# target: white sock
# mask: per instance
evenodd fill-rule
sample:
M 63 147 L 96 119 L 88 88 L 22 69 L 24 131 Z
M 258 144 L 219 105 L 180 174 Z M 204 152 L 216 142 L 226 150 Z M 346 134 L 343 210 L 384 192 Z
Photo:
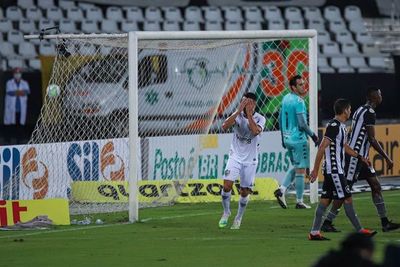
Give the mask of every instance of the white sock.
M 231 214 L 230 209 L 231 192 L 232 191 L 226 192 L 222 189 L 221 192 L 222 202 L 223 210 L 225 215 L 229 215 Z
M 303 198 L 299 199 L 297 199 L 297 203 L 303 203 Z
M 238 212 L 235 218 L 235 220 L 237 220 L 241 221 L 242 218 L 246 208 L 249 200 L 249 196 L 243 197 L 241 195 L 239 200 L 238 207 Z

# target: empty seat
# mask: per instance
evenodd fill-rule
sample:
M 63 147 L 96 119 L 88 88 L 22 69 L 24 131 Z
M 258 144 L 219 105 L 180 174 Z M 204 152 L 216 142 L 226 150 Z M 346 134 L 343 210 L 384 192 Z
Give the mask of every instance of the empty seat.
M 362 20 L 362 16 L 360 8 L 358 6 L 350 5 L 348 6 L 346 6 L 344 10 L 344 16 L 347 21 L 358 21 Z
M 25 41 L 25 42 L 20 43 L 18 47 L 18 51 L 19 55 L 20 55 L 24 58 L 33 58 L 37 57 L 37 53 L 34 44 Z
M 283 20 L 282 14 L 280 9 L 278 7 L 272 6 L 264 6 L 262 7 L 264 10 L 264 15 L 265 19 L 269 21 L 278 20 Z
M 348 31 L 344 31 L 336 33 L 336 41 L 340 43 L 341 44 L 347 43 L 351 43 L 355 41 L 354 40 L 351 33 Z
M 143 25 L 143 30 L 146 31 L 159 31 L 161 30 L 160 25 L 158 21 L 145 21 Z
M 125 8 L 124 8 L 126 12 L 126 16 L 127 20 L 132 21 L 144 21 L 144 18 L 143 13 L 141 8 L 137 7 L 127 7 Z
M 317 38 L 318 44 L 325 44 L 331 42 L 332 42 L 331 38 L 329 33 L 324 31 L 320 31 L 318 32 L 318 36 Z
M 163 30 L 166 31 L 180 31 L 180 26 L 178 21 L 164 21 L 163 24 Z
M 373 56 L 368 58 L 369 64 L 369 65 L 371 68 L 382 69 L 386 69 L 387 67 L 385 60 L 385 58 L 381 56 Z
M 335 71 L 335 69 L 329 66 L 328 61 L 326 57 L 320 57 L 319 55 L 318 60 L 318 68 L 319 72 L 326 73 L 334 73 Z
M 367 43 L 362 45 L 362 50 L 364 54 L 369 55 L 376 55 L 380 54 L 380 50 L 378 46 L 377 46 L 373 43 Z
M 165 20 L 170 21 L 174 21 L 179 22 L 183 21 L 183 18 L 180 9 L 176 7 L 166 7 L 164 10 L 164 16 Z
M 40 8 L 35 7 L 31 7 L 26 10 L 26 18 L 37 21 L 43 18 L 43 14 Z
M 100 49 L 100 53 L 103 55 L 108 55 L 112 53 L 113 49 L 113 47 L 107 46 L 101 46 Z
M 303 20 L 289 20 L 288 23 L 288 29 L 296 30 L 301 29 L 305 29 L 304 23 Z
M 4 57 L 12 57 L 16 55 L 13 44 L 8 42 L 2 41 L 0 44 L 0 55 L 2 55 Z
M 111 6 L 106 9 L 106 17 L 108 20 L 121 21 L 123 19 L 123 15 L 122 10 L 120 7 Z
M 365 32 L 360 32 L 362 33 L 356 33 L 356 41 L 360 43 L 361 44 L 366 44 L 370 43 L 369 44 L 374 42 L 372 38 L 369 34 Z
M 119 31 L 117 23 L 115 20 L 111 20 L 107 19 L 102 21 L 101 22 L 101 31 L 107 33 L 118 33 Z
M 233 21 L 225 21 L 224 26 L 225 30 L 230 31 L 235 31 L 242 30 L 242 26 L 241 22 Z
M 78 32 L 76 27 L 76 23 L 73 20 L 69 19 L 64 19 L 59 22 L 59 28 L 62 33 L 74 33 Z
M 318 31 L 326 31 L 326 29 L 324 23 L 318 20 L 310 20 L 312 21 L 308 21 L 308 23 L 307 28 L 310 29 L 314 29 Z
M 208 31 L 222 30 L 222 26 L 221 22 L 217 21 L 206 21 L 205 24 L 205 30 Z
M 53 27 L 57 24 L 54 23 L 54 21 L 47 19 L 42 19 L 39 21 L 38 28 L 40 30 L 48 28 Z
M 368 67 L 366 61 L 364 57 L 350 57 L 349 59 L 349 63 L 351 67 L 356 68 L 366 68 Z
M 81 55 L 92 55 L 96 54 L 96 49 L 94 45 L 89 43 L 84 43 L 79 45 L 78 52 Z
M 11 20 L 19 20 L 23 18 L 22 10 L 19 7 L 15 6 L 8 6 L 6 10 L 6 18 L 10 19 Z
M 121 31 L 124 32 L 137 31 L 139 29 L 136 21 L 130 20 L 126 20 L 121 22 Z
M 161 11 L 159 8 L 155 7 L 147 7 L 145 10 L 145 16 L 146 20 L 151 21 L 157 21 L 159 22 L 163 20 L 162 16 Z
M 223 20 L 222 14 L 220 8 L 215 6 L 205 6 L 207 7 L 203 7 L 204 13 L 204 17 L 206 21 L 217 21 L 222 22 Z
M 352 67 L 348 65 L 348 62 L 346 57 L 332 57 L 331 60 L 331 66 L 337 69 L 339 73 L 354 73 L 355 71 Z
M 90 9 L 96 7 L 96 5 L 95 4 L 79 1 L 78 2 L 78 7 L 85 11 L 89 10 Z
M 185 12 L 184 16 L 187 21 L 191 21 L 202 22 L 203 20 L 203 18 L 201 10 L 199 7 L 191 6 L 185 8 Z
M 64 18 L 63 15 L 61 8 L 57 7 L 46 8 L 46 15 L 47 19 L 53 20 L 57 21 L 62 19 Z
M 324 15 L 325 19 L 329 20 L 330 21 L 339 20 L 343 20 L 341 14 L 340 9 L 338 7 L 334 6 L 326 6 L 324 9 Z
M 97 7 L 92 7 L 88 9 L 86 9 L 86 19 L 89 20 L 95 21 L 99 21 L 104 19 L 103 14 L 101 9 Z
M 83 10 L 78 7 L 69 7 L 71 8 L 67 8 L 66 13 L 66 18 L 75 21 L 80 21 L 84 19 Z
M 10 31 L 14 29 L 13 28 L 12 21 L 8 19 L 0 19 L 0 32 L 1 32 L 5 33 Z
M 322 51 L 323 55 L 328 56 L 339 55 L 341 54 L 339 48 L 338 44 L 334 42 L 330 42 L 322 45 Z
M 200 26 L 199 22 L 195 21 L 184 21 L 182 27 L 184 31 L 200 31 Z
M 34 21 L 33 21 L 29 19 L 23 19 L 19 21 L 19 30 L 25 34 L 30 33 L 36 31 L 37 31 L 36 25 L 35 25 Z
M 12 30 L 7 33 L 7 38 L 8 42 L 12 43 L 13 44 L 18 44 L 24 41 L 24 40 L 22 32 L 16 30 Z
M 26 68 L 26 66 L 24 60 L 20 58 L 11 58 L 9 59 L 8 60 L 8 67 L 12 69 L 17 68 L 22 68 L 22 69 Z
M 32 6 L 34 6 L 34 1 L 32 0 L 17 0 L 17 6 L 20 6 L 18 7 L 26 9 Z
M 225 20 L 230 21 L 235 21 L 242 22 L 243 20 L 242 12 L 240 8 L 235 6 L 228 6 L 223 8 L 225 13 Z
M 300 8 L 296 7 L 286 7 L 284 13 L 284 15 L 286 20 L 303 20 L 303 16 L 302 16 Z
M 81 30 L 85 33 L 96 33 L 100 32 L 97 22 L 98 21 L 90 20 L 83 20 L 81 24 Z
M 45 56 L 52 56 L 56 55 L 56 52 L 55 45 L 49 42 L 41 42 L 39 46 L 39 54 Z
M 262 30 L 262 26 L 260 22 L 258 21 L 249 21 L 245 20 L 247 21 L 244 24 L 244 29 L 247 30 Z
M 355 33 L 360 32 L 366 32 L 367 30 L 364 24 L 364 21 L 360 20 L 356 20 L 358 21 L 350 21 L 349 25 L 349 29 L 353 32 Z
M 283 30 L 285 29 L 285 25 L 283 20 L 273 20 L 268 22 L 268 29 L 271 30 Z
M 303 7 L 304 12 L 304 16 L 308 21 L 315 20 L 321 21 L 323 20 L 320 9 L 317 7 Z
M 355 42 L 351 42 L 353 43 L 346 43 L 342 44 L 342 53 L 346 55 L 358 55 L 360 52 L 358 46 Z
M 50 8 L 51 7 L 55 7 L 55 5 L 54 0 L 37 0 L 37 6 L 41 8 L 42 9 Z
M 343 21 L 339 20 L 333 20 L 329 22 L 329 27 L 330 31 L 335 32 L 333 33 L 341 32 L 347 30 L 346 24 Z
M 41 70 L 41 63 L 40 59 L 29 59 L 28 63 L 29 67 L 30 68 L 34 70 Z
M 263 16 L 262 15 L 261 10 L 256 6 L 252 6 L 250 7 L 244 7 L 245 20 L 247 21 L 258 22 L 263 22 L 264 20 Z
M 58 2 L 58 6 L 61 8 L 66 9 L 71 8 L 76 6 L 74 1 L 66 0 L 59 0 Z
M 335 69 L 331 67 L 318 67 L 318 71 L 321 73 L 335 73 Z

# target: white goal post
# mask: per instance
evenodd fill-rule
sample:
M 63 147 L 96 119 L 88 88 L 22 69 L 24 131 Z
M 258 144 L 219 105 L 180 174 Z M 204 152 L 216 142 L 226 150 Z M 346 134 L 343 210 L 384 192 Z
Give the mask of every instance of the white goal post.
M 158 69 L 163 63 L 163 58 L 157 58 L 146 65 L 140 63 L 140 53 L 149 47 L 155 51 L 169 50 L 187 50 L 185 60 L 190 61 L 190 54 L 200 55 L 202 49 L 221 49 L 206 57 L 207 62 L 220 53 L 225 49 L 225 58 L 230 58 L 231 65 L 217 66 L 212 71 L 218 74 L 225 72 L 223 80 L 214 81 L 206 75 L 209 70 L 203 69 L 205 62 L 197 62 L 195 67 L 199 74 L 191 81 L 198 90 L 207 81 L 221 86 L 210 95 L 210 106 L 205 110 L 192 112 L 201 112 L 201 118 L 196 118 L 197 122 L 207 122 L 205 127 L 197 127 L 193 133 L 179 130 L 174 131 L 173 125 L 181 125 L 182 121 L 189 120 L 184 116 L 179 117 L 180 122 L 159 124 L 168 128 L 160 135 L 200 134 L 219 133 L 217 129 L 224 117 L 237 104 L 237 100 L 232 102 L 230 108 L 223 109 L 225 113 L 219 113 L 219 108 L 224 104 L 223 97 L 227 89 L 227 82 L 236 71 L 242 71 L 238 66 L 237 60 L 243 50 L 229 48 L 242 42 L 253 49 L 261 50 L 265 46 L 274 46 L 278 52 L 271 56 L 278 56 L 282 64 L 278 64 L 281 69 L 279 74 L 284 81 L 280 86 L 281 90 L 287 90 L 287 75 L 295 75 L 299 68 L 307 78 L 309 96 L 307 101 L 309 112 L 309 123 L 312 130 L 317 132 L 317 32 L 313 30 L 279 30 L 275 31 L 212 31 L 190 32 L 131 32 L 127 34 L 61 34 L 40 36 L 40 38 L 64 42 L 71 40 L 79 40 L 82 44 L 71 44 L 75 49 L 83 47 L 88 43 L 97 47 L 91 53 L 99 53 L 105 46 L 116 47 L 122 47 L 127 50 L 128 80 L 128 115 L 129 159 L 128 176 L 129 198 L 128 202 L 129 222 L 139 221 L 139 195 L 138 188 L 140 180 L 149 178 L 143 177 L 143 156 L 143 136 L 140 132 L 152 126 L 151 122 L 139 129 L 142 120 L 141 97 L 139 85 L 143 69 L 156 64 Z M 258 90 L 261 82 L 256 79 L 269 79 L 271 84 L 281 81 L 275 77 L 276 62 L 269 63 L 268 67 L 272 72 L 259 71 L 258 67 L 269 59 L 258 54 L 251 63 L 254 67 L 252 77 L 248 79 L 248 86 L 237 92 Z M 286 63 L 290 46 L 300 45 L 289 40 L 302 40 L 301 45 L 306 51 L 307 63 L 297 61 L 290 71 Z M 264 115 L 274 117 L 274 121 L 270 120 L 270 128 L 266 127 L 266 131 L 276 131 L 276 113 L 280 98 L 272 91 L 272 96 L 267 98 L 272 104 L 263 106 Z M 54 140 L 50 137 L 46 137 L 46 127 L 53 124 L 47 123 L 44 127 L 37 126 L 32 139 L 32 143 L 46 143 L 70 141 L 66 138 Z M 318 182 L 310 184 L 310 202 L 315 203 L 318 199 Z M 56 72 L 62 70 L 66 66 L 54 64 L 51 83 L 57 82 Z M 312 167 L 316 152 L 316 148 L 310 144 L 310 167 Z M 46 112 L 52 112 L 49 107 L 43 107 L 41 121 L 44 125 L 46 118 Z M 92 78 L 76 71 L 73 75 L 79 75 L 82 81 Z M 81 61 L 88 61 L 89 51 L 79 56 Z M 45 103 L 54 106 L 54 99 L 47 96 Z M 196 96 L 188 92 L 187 98 L 201 98 L 202 95 Z M 147 101 L 160 100 L 146 94 Z M 153 129 L 148 136 L 158 136 L 158 132 Z M 173 107 L 167 106 L 159 107 L 166 112 Z M 75 98 L 67 102 L 70 106 L 77 102 Z M 184 88 L 187 84 L 175 83 L 173 85 Z M 152 116 L 149 110 L 150 117 L 162 120 L 163 116 Z M 37 35 L 28 35 L 27 39 L 39 38 Z M 169 119 L 178 117 L 173 114 L 164 116 Z M 189 104 L 197 106 L 200 100 Z M 176 69 L 177 77 L 183 73 Z M 171 97 L 169 90 L 164 96 Z M 79 140 L 91 140 L 87 137 Z M 70 94 L 61 93 L 62 97 Z M 70 76 L 59 79 L 70 79 Z M 61 88 L 61 92 L 66 89 Z

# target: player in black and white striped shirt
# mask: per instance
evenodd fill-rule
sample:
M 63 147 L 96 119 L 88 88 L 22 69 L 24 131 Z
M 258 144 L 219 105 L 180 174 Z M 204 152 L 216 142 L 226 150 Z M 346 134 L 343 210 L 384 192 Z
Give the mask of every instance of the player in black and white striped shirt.
M 368 159 L 370 146 L 371 146 L 384 158 L 389 169 L 393 168 L 393 162 L 385 152 L 375 138 L 375 130 L 374 128 L 376 116 L 375 109 L 382 101 L 382 97 L 380 89 L 372 87 L 367 90 L 367 103 L 357 109 L 353 116 L 352 125 L 352 131 L 350 136 L 349 145 L 351 148 L 364 157 Z M 387 217 L 385 204 L 382 194 L 379 180 L 373 167 L 365 164 L 354 157 L 346 157 L 346 170 L 348 183 L 351 185 L 361 179 L 366 179 L 371 188 L 373 202 L 381 219 L 382 229 L 385 232 L 395 230 L 400 228 L 400 224 L 390 222 Z M 335 206 L 333 206 L 327 217 L 322 227 L 322 231 L 334 232 L 338 231 L 332 224 L 333 219 L 336 217 L 338 212 Z
M 373 236 L 377 232 L 362 227 L 354 210 L 352 203 L 352 199 L 351 192 L 346 180 L 344 167 L 345 161 L 345 153 L 349 155 L 357 158 L 369 165 L 368 160 L 353 150 L 347 143 L 347 135 L 345 123 L 349 119 L 351 112 L 351 106 L 349 101 L 345 99 L 339 99 L 334 103 L 335 118 L 329 122 L 326 130 L 325 135 L 319 148 L 315 159 L 314 168 L 310 174 L 311 182 L 315 181 L 317 177 L 321 160 L 325 154 L 324 167 L 324 180 L 320 202 L 316 209 L 313 225 L 309 235 L 309 240 L 329 240 L 321 235 L 320 228 L 323 221 L 323 216 L 327 208 L 334 199 L 335 206 L 339 207 L 343 204 L 346 214 L 356 231 L 368 236 Z

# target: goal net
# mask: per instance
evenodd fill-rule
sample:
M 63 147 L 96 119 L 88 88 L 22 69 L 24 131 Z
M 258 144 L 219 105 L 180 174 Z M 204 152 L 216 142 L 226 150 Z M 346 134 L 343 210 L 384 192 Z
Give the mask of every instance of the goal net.
M 27 181 L 31 186 L 23 192 L 25 198 L 68 198 L 71 214 L 110 213 L 130 210 L 130 221 L 137 221 L 137 207 L 168 205 L 177 201 L 187 202 L 210 201 L 209 197 L 218 197 L 222 186 L 217 182 L 209 182 L 222 177 L 228 155 L 231 133 L 224 133 L 221 129 L 222 122 L 235 110 L 243 94 L 248 91 L 255 92 L 258 98 L 256 110 L 267 118 L 258 159 L 257 178 L 271 177 L 281 181 L 289 165 L 288 158 L 280 144 L 278 117 L 281 100 L 289 91 L 288 80 L 297 73 L 303 76 L 309 94 L 305 98 L 309 110 L 311 127 L 316 131 L 316 54 L 315 30 L 297 31 L 249 32 L 152 32 L 135 33 L 115 35 L 66 35 L 48 36 L 51 42 L 56 43 L 57 54 L 52 69 L 43 108 L 30 142 L 35 148 L 35 157 L 43 163 L 48 172 L 47 179 Z

